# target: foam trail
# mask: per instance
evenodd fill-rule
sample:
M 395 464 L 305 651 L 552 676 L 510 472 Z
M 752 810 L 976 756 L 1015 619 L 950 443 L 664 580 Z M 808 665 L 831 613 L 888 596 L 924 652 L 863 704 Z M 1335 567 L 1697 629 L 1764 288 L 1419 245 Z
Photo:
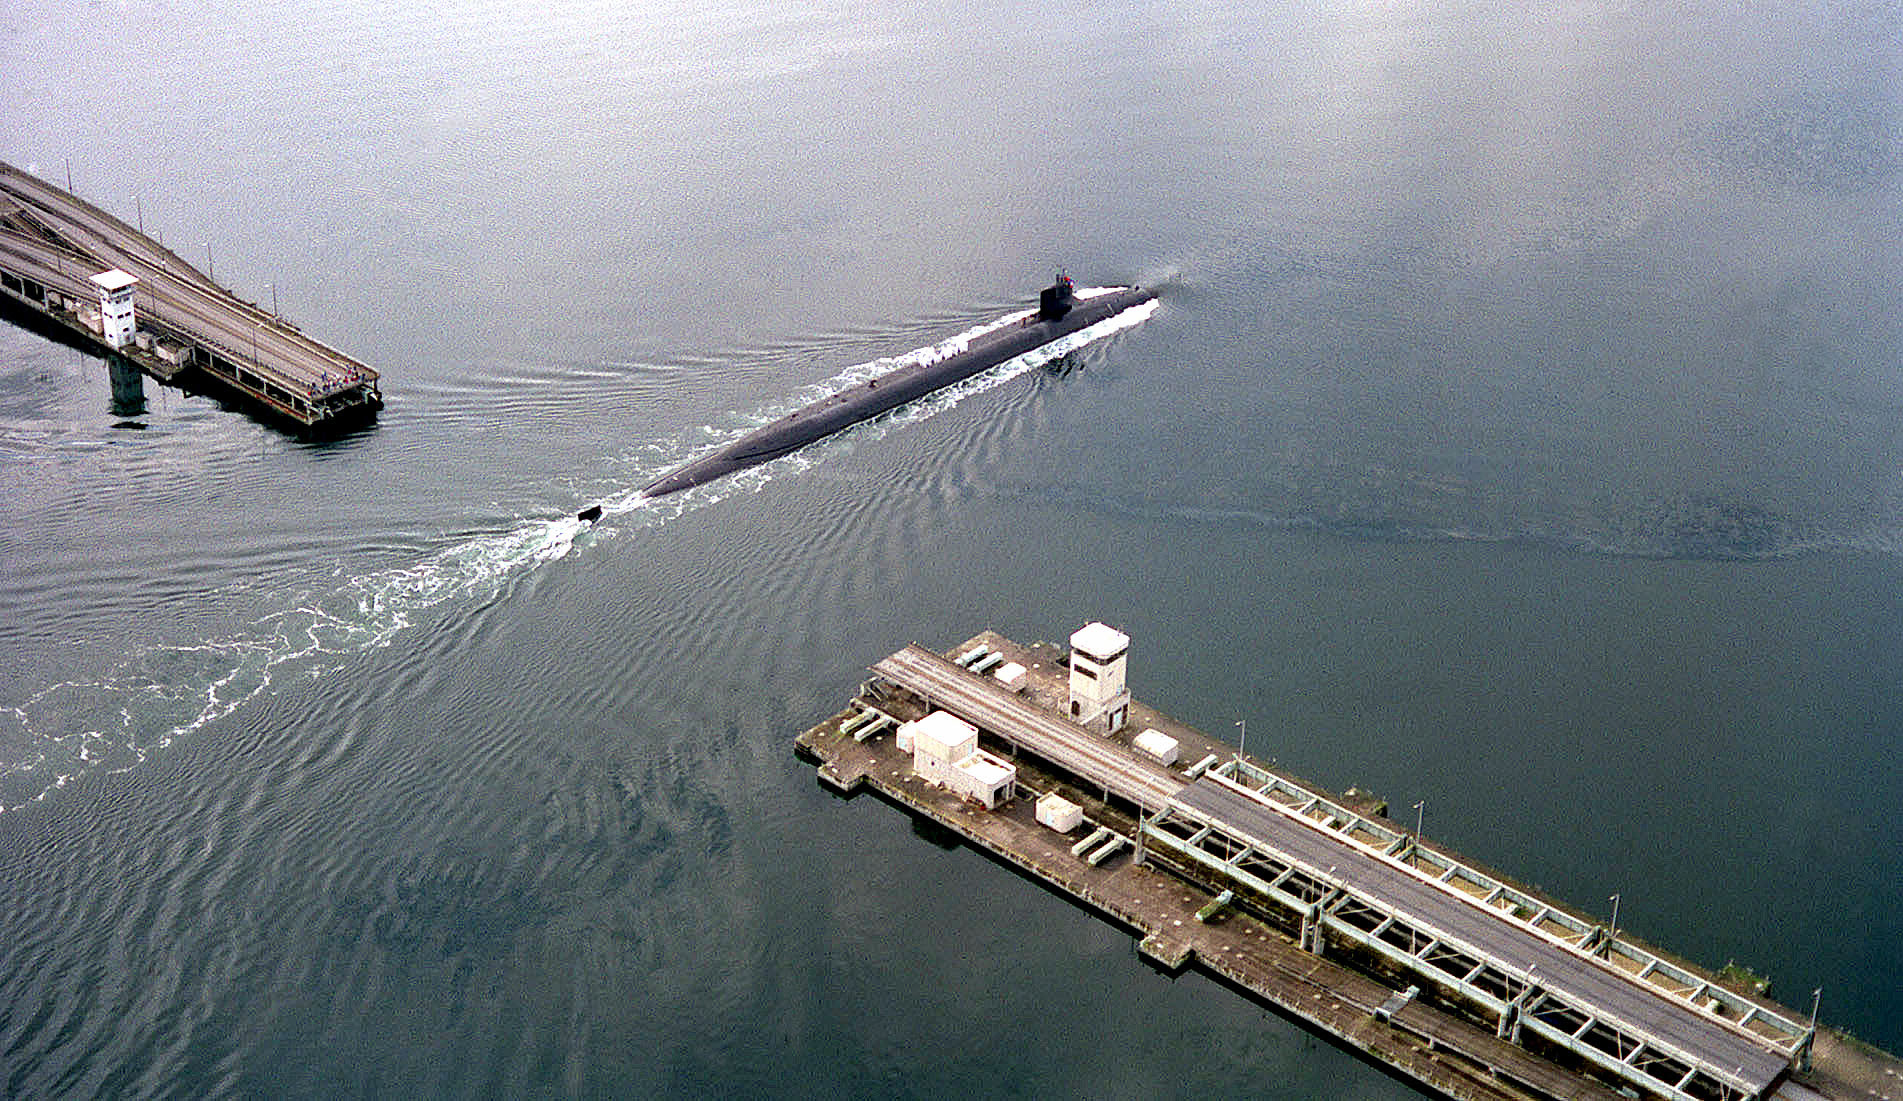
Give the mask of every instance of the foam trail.
M 0 744 L 18 742 L 26 753 L 0 767 L 0 812 L 18 808 L 98 768 L 116 772 L 138 765 L 153 751 L 228 715 L 267 690 L 281 675 L 323 676 L 345 657 L 386 645 L 429 610 L 445 604 L 470 602 L 492 595 L 539 566 L 566 557 L 588 525 L 571 517 L 525 520 L 506 531 L 475 536 L 431 554 L 419 562 L 366 575 L 262 617 L 231 637 L 189 644 L 151 645 L 135 651 L 98 676 L 54 683 L 12 707 L 0 708 Z
M 614 527 L 585 523 L 568 510 L 556 518 L 526 518 L 501 531 L 471 534 L 410 564 L 349 578 L 324 591 L 286 596 L 286 607 L 263 615 L 229 637 L 192 643 L 146 645 L 100 673 L 51 684 L 12 706 L 0 706 L 0 746 L 10 746 L 13 759 L 0 765 L 0 814 L 40 800 L 87 773 L 127 771 L 179 739 L 231 714 L 286 677 L 309 679 L 327 675 L 350 657 L 385 646 L 439 608 L 476 604 L 506 593 L 535 570 L 569 556 L 578 545 L 613 537 Z M 1152 300 L 848 431 L 847 436 L 921 421 L 1044 363 L 1140 322 L 1156 310 Z M 687 458 L 687 441 L 645 447 L 628 462 L 630 478 L 598 503 L 623 526 L 650 526 L 722 500 L 727 490 L 647 499 L 640 488 Z M 912 352 L 855 365 L 819 385 L 822 391 L 789 407 L 759 410 L 760 423 L 767 423 L 804 404 L 911 363 L 936 361 L 961 350 L 978 335 L 1018 322 L 1031 311 L 1017 311 Z M 728 485 L 756 489 L 782 474 L 808 469 L 823 453 L 806 450 L 727 480 Z M 704 430 L 700 440 L 721 448 L 752 429 Z

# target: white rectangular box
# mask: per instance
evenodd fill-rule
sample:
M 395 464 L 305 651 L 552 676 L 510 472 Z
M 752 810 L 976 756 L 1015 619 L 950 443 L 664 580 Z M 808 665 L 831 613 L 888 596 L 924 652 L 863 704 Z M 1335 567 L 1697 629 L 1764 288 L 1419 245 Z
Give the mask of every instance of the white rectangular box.
M 1180 750 L 1178 741 L 1153 729 L 1146 729 L 1134 738 L 1134 747 L 1167 765 L 1173 765 L 1178 758 Z
M 961 760 L 976 750 L 977 731 L 974 727 L 948 712 L 936 711 L 907 725 L 912 726 L 911 741 L 917 754 L 930 757 L 947 764 Z
M 1022 691 L 1027 684 L 1028 670 L 1021 663 L 1010 662 L 997 669 L 993 675 L 1003 686 L 1014 692 Z
M 1068 834 L 1082 822 L 1082 807 L 1052 793 L 1043 796 L 1036 802 L 1036 818 L 1038 822 L 1061 834 Z

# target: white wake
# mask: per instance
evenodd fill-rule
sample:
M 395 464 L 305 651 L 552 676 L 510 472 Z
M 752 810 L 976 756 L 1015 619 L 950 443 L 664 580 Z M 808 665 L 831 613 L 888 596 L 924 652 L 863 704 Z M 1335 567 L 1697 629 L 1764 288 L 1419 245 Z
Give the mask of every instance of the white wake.
M 589 525 L 568 513 L 556 518 L 525 518 L 500 531 L 473 533 L 412 563 L 342 580 L 328 589 L 286 600 L 289 606 L 262 616 L 229 637 L 187 644 L 153 644 L 136 649 L 107 670 L 49 685 L 12 706 L 0 706 L 0 745 L 12 746 L 15 759 L 0 765 L 0 814 L 42 799 L 91 771 L 127 771 L 179 739 L 235 712 L 288 676 L 307 681 L 328 674 L 350 657 L 385 646 L 441 608 L 469 606 L 497 598 L 537 570 L 592 540 L 612 538 L 615 527 L 650 526 L 719 501 L 735 488 L 752 490 L 820 461 L 811 448 L 720 482 L 661 499 L 644 498 L 640 489 L 705 447 L 722 448 L 752 429 L 745 427 L 701 430 L 691 447 L 685 440 L 643 448 L 626 463 L 629 479 L 597 502 L 617 524 Z M 1158 307 L 1151 300 L 847 431 L 849 438 L 877 438 L 892 427 L 917 423 L 1054 359 L 1143 321 Z M 1017 311 L 924 348 L 855 365 L 818 385 L 821 392 L 792 406 L 761 409 L 756 415 L 762 425 L 805 404 L 913 363 L 933 362 L 967 348 L 973 338 L 1026 318 L 1031 311 Z M 1095 288 L 1078 295 L 1101 294 L 1117 288 Z

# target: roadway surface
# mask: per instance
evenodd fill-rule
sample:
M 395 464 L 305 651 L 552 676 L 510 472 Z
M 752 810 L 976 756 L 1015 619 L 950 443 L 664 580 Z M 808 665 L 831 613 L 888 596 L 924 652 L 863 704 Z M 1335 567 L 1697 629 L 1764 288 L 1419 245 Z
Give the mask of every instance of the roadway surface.
M 301 397 L 330 380 L 332 385 L 353 375 L 368 385 L 378 378 L 376 371 L 313 339 L 256 306 L 240 300 L 180 258 L 116 218 L 15 167 L 0 162 L 0 220 L 56 233 L 66 246 L 19 228 L 0 231 L 0 264 L 77 297 L 97 298 L 90 276 L 115 267 L 139 278 L 135 299 L 137 312 L 187 339 L 214 348 L 224 358 Z

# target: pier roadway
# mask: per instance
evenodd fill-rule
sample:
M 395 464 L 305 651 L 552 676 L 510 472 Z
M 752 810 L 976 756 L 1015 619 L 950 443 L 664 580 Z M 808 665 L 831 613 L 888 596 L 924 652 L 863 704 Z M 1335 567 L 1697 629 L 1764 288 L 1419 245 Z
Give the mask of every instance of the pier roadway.
M 89 277 L 116 268 L 138 278 L 134 304 L 141 329 L 156 329 L 200 350 L 195 361 L 229 384 L 306 424 L 315 424 L 358 408 L 381 406 L 376 371 L 313 338 L 277 316 L 239 298 L 169 250 L 117 218 L 24 171 L 0 161 L 0 269 L 81 301 L 97 299 Z
M 1533 987 L 1622 1026 L 1621 1030 L 1696 1060 L 1705 1072 L 1753 1097 L 1760 1096 L 1788 1066 L 1787 1058 L 1647 986 L 1615 972 L 1580 952 L 1564 948 L 1451 890 L 1420 877 L 1298 817 L 1272 807 L 1221 780 L 1206 777 L 1186 787 L 1175 799 L 1174 807 L 1251 845 L 1301 866 L 1324 881 L 1367 900 L 1426 934 L 1463 944 L 1484 953 L 1488 962 L 1522 978 L 1531 975 Z
M 1501 1036 L 1518 1037 L 1523 1027 L 1652 1092 L 1689 1101 L 1761 1097 L 1791 1067 L 1788 1053 L 1616 969 L 1585 951 L 1563 945 L 1462 894 L 1223 777 L 1207 774 L 1192 783 L 1173 771 L 937 654 L 914 645 L 871 666 L 877 676 L 1104 791 L 1129 801 L 1153 816 L 1143 832 L 1163 846 L 1294 910 L 1315 921 L 1349 933 L 1334 910 L 1353 898 L 1371 935 L 1361 942 L 1438 985 L 1451 986 L 1472 1003 L 1498 1016 Z M 1288 873 L 1272 883 L 1251 878 L 1242 866 L 1252 862 Z M 1379 934 L 1398 931 L 1406 950 L 1382 948 Z M 1289 882 L 1308 883 L 1307 893 L 1290 894 Z M 1449 973 L 1444 963 L 1475 956 Z
M 151 323 L 218 351 L 221 357 L 271 379 L 288 390 L 300 387 L 306 394 L 327 376 L 348 370 L 334 354 L 282 325 L 269 314 L 233 301 L 222 292 L 209 291 L 190 281 L 166 279 L 123 255 L 116 262 L 62 248 L 33 236 L 0 227 L 0 267 L 82 300 L 95 299 L 97 291 L 88 278 L 113 266 L 139 277 L 138 312 L 141 323 Z

